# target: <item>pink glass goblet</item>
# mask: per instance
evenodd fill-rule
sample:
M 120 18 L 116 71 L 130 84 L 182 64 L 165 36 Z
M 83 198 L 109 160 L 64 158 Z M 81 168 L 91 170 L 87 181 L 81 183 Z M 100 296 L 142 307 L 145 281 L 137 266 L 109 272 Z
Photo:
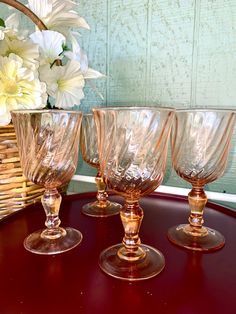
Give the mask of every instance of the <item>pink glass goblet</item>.
M 97 187 L 97 200 L 93 202 L 86 204 L 82 207 L 82 212 L 88 216 L 99 217 L 107 217 L 119 214 L 120 210 L 122 206 L 116 202 L 112 202 L 108 200 L 108 195 L 106 191 L 106 185 L 101 175 L 100 169 L 98 152 L 97 145 L 97 137 L 95 124 L 94 119 L 92 114 L 83 115 L 81 131 L 80 143 L 81 153 L 84 161 L 91 166 L 96 168 L 98 172 L 95 180 Z
M 25 248 L 33 253 L 42 254 L 55 254 L 67 251 L 78 245 L 82 239 L 81 233 L 77 230 L 69 227 L 65 228 L 60 227 L 59 211 L 61 200 L 61 196 L 57 189 L 63 186 L 70 181 L 76 169 L 78 157 L 80 130 L 82 118 L 82 113 L 77 111 L 51 110 L 18 110 L 12 112 L 12 119 L 14 124 L 22 169 L 25 176 L 34 183 L 45 187 L 45 191 L 42 197 L 41 201 L 46 214 L 46 220 L 45 224 L 47 228 L 39 230 L 31 234 L 25 239 L 24 244 Z
M 174 113 L 172 109 L 166 108 L 144 107 L 120 107 L 118 108 L 107 108 L 93 109 L 98 135 L 98 147 L 101 172 L 109 188 L 125 198 L 125 203 L 120 212 L 120 215 L 124 229 L 125 234 L 122 243 L 105 249 L 100 255 L 99 264 L 102 270 L 106 273 L 116 278 L 132 281 L 142 280 L 150 278 L 161 272 L 165 264 L 165 260 L 163 254 L 155 248 L 142 244 L 139 237 L 139 231 L 143 217 L 143 210 L 139 204 L 140 197 L 148 194 L 155 190 L 161 183 L 164 175 L 166 163 L 168 140 Z
M 171 242 L 181 247 L 197 251 L 211 251 L 219 249 L 224 246 L 225 240 L 221 233 L 213 229 L 203 226 L 204 221 L 203 216 L 204 208 L 207 201 L 207 197 L 204 191 L 204 186 L 218 179 L 223 175 L 226 168 L 231 139 L 235 122 L 235 113 L 230 110 L 197 109 L 193 110 L 177 110 L 175 116 L 171 134 L 172 158 L 173 167 L 178 175 L 192 185 L 192 189 L 188 195 L 188 201 L 191 212 L 188 220 L 189 224 L 183 224 L 170 228 L 168 232 L 168 237 Z

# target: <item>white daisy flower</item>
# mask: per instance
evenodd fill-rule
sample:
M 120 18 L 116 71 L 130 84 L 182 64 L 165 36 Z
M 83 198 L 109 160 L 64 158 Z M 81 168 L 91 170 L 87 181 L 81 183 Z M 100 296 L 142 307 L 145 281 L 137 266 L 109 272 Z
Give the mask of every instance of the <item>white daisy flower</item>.
M 80 64 L 81 72 L 82 72 L 85 79 L 95 79 L 100 78 L 105 76 L 99 72 L 88 67 L 88 60 L 87 56 L 84 52 L 80 47 L 78 43 L 75 38 L 74 38 L 72 42 L 72 51 L 66 51 L 64 54 L 65 56 L 71 60 L 75 60 L 79 62 Z
M 0 41 L 4 39 L 5 35 L 3 30 L 1 28 L 0 30 Z
M 31 40 L 36 44 L 39 45 L 40 59 L 40 65 L 47 64 L 47 63 L 52 64 L 55 60 L 59 58 L 60 55 L 63 51 L 63 44 L 65 44 L 66 38 L 60 33 L 53 31 L 48 30 L 46 31 L 37 31 L 34 33 L 30 35 Z
M 6 29 L 10 30 L 10 29 L 16 33 L 18 33 L 19 21 L 18 17 L 16 13 L 14 13 L 10 15 L 5 21 L 5 25 Z
M 60 108 L 67 109 L 72 107 L 75 105 L 79 105 L 81 100 L 84 96 L 83 89 L 85 83 L 83 75 L 81 71 L 79 62 L 71 60 L 64 66 L 55 66 L 51 68 L 47 65 L 40 67 L 40 77 L 41 81 L 45 82 L 47 86 L 47 91 L 49 95 L 55 99 L 55 107 Z
M 84 73 L 85 72 L 88 70 L 88 60 L 87 56 L 84 52 L 80 47 L 78 43 L 75 38 L 73 38 L 72 43 L 72 50 L 70 51 L 65 51 L 64 54 L 67 58 L 71 60 L 75 60 L 79 62 L 80 64 L 81 71 Z
M 39 52 L 38 45 L 34 44 L 30 39 L 25 39 L 21 40 L 17 38 L 10 38 L 6 32 L 4 38 L 4 39 L 0 41 L 0 55 L 6 57 L 7 57 L 11 54 L 13 54 L 17 55 L 23 60 L 23 64 L 24 66 L 29 68 L 34 71 L 38 68 L 38 64 Z
M 19 29 L 19 21 L 16 13 L 12 14 L 3 22 L 1 22 L 0 33 L 0 125 L 6 125 L 11 121 L 10 110 L 21 108 L 35 109 L 45 107 L 48 96 L 54 98 L 53 103 L 53 107 L 67 109 L 79 104 L 84 95 L 83 90 L 85 83 L 85 79 L 91 79 L 105 77 L 101 73 L 88 67 L 88 59 L 86 55 L 80 47 L 76 36 L 80 35 L 75 28 L 82 28 L 89 29 L 89 26 L 85 20 L 78 15 L 76 2 L 72 0 L 28 0 L 28 6 L 42 21 L 49 30 L 43 31 L 37 31 L 30 35 L 28 31 Z M 96 91 L 92 81 L 88 81 L 92 88 Z M 59 62 L 54 61 L 61 59 L 61 66 Z
M 12 54 L 8 57 L 4 57 L 0 56 L 0 125 L 5 125 L 9 123 L 11 119 L 10 111 L 16 109 L 36 109 L 45 107 L 47 99 L 46 88 L 45 84 L 40 82 L 35 76 L 35 74 L 31 69 L 23 67 L 23 60 L 17 56 Z
M 29 68 L 33 71 L 35 71 L 38 67 L 39 51 L 37 45 L 33 44 L 31 40 L 27 39 L 26 39 L 22 41 L 20 40 L 14 40 L 9 42 L 8 45 L 8 50 L 7 54 L 9 55 L 12 53 L 17 55 L 23 60 L 23 64 L 24 66 Z
M 28 7 L 41 19 L 48 29 L 53 30 L 60 32 L 65 35 L 67 35 L 69 30 L 73 27 L 79 27 L 89 29 L 89 25 L 87 23 L 84 18 L 80 17 L 75 10 L 77 5 L 74 1 L 68 0 L 60 1 L 62 0 L 28 0 Z
M 19 25 L 19 21 L 18 17 L 16 13 L 12 13 L 4 22 L 5 22 L 5 27 L 1 27 L 1 31 L 0 32 L 4 33 L 2 40 L 5 36 L 6 33 L 7 35 L 10 40 L 17 39 L 21 40 L 25 39 L 28 35 L 28 31 L 23 30 L 19 31 L 18 29 Z

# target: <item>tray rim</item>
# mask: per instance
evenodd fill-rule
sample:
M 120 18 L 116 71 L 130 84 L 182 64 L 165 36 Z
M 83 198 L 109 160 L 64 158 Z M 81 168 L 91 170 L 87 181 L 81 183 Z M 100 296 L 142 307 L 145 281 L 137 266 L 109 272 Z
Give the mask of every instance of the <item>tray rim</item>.
M 165 199 L 169 199 L 181 202 L 185 202 L 189 201 L 187 196 L 172 194 L 167 193 L 163 192 L 153 192 L 151 193 L 140 198 L 140 199 L 148 197 Z M 212 209 L 222 213 L 233 217 L 236 218 L 236 211 L 229 207 L 218 204 L 211 201 L 207 201 L 206 207 L 210 209 Z M 66 195 L 62 198 L 65 199 L 82 199 L 86 197 L 94 197 L 96 196 L 96 192 L 92 191 L 88 192 L 78 193 Z M 123 197 L 119 195 L 112 191 L 108 191 L 109 196 L 116 196 Z
M 153 192 L 149 194 L 140 198 L 140 199 L 145 198 L 154 198 L 165 199 L 163 200 L 169 199 L 173 201 L 182 202 L 187 202 L 188 200 L 187 196 L 172 194 L 167 193 L 163 192 Z M 216 211 L 224 214 L 231 217 L 236 218 L 236 213 L 233 209 L 223 205 L 215 203 L 211 201 L 208 201 L 206 205 L 207 208 L 212 209 Z M 70 194 L 64 195 L 62 197 L 62 202 L 66 201 L 67 200 L 80 200 L 84 198 L 95 198 L 97 193 L 96 191 L 87 191 L 89 192 L 77 193 Z M 21 213 L 33 207 L 37 206 L 41 203 L 40 202 L 36 202 L 36 203 L 31 204 L 19 210 L 13 212 L 7 215 L 0 218 L 0 223 L 5 222 L 9 218 L 16 215 L 16 214 Z M 107 191 L 110 196 L 117 196 L 123 198 L 123 197 L 112 191 Z

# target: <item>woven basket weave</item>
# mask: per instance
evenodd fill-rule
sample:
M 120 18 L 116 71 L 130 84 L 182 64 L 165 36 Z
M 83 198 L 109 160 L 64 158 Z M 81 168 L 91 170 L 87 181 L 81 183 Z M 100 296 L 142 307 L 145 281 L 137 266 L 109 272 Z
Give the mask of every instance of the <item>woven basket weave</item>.
M 0 128 L 0 219 L 11 213 L 21 209 L 39 200 L 45 189 L 29 181 L 24 176 L 20 164 L 20 160 L 18 151 L 14 126 L 11 124 Z M 12 0 L 0 0 L 0 2 L 10 5 L 30 18 L 33 23 L 41 30 L 45 30 L 47 29 L 43 22 L 28 8 L 18 1 Z
M 23 174 L 20 164 L 20 160 L 16 141 L 16 137 L 13 125 L 11 124 L 7 126 L 0 127 L 0 217 L 6 215 L 22 208 L 40 199 L 41 196 L 45 189 L 36 185 L 26 179 Z

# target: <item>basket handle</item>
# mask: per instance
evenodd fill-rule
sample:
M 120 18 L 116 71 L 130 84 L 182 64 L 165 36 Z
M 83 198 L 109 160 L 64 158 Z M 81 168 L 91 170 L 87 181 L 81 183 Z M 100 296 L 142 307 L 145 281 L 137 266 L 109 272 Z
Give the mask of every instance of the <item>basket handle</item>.
M 36 14 L 34 13 L 27 7 L 18 1 L 16 0 L 0 0 L 0 2 L 4 3 L 12 7 L 13 7 L 24 14 L 31 19 L 34 24 L 42 31 L 43 30 L 47 30 L 47 28 L 44 23 L 40 20 Z

